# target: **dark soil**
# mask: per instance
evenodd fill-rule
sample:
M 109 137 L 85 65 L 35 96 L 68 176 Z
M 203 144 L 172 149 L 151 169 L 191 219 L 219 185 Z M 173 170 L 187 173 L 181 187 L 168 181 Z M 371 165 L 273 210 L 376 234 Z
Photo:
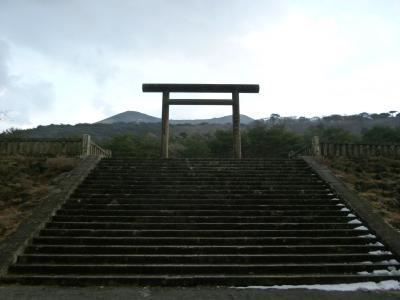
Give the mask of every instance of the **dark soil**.
M 389 224 L 397 229 L 400 229 L 400 159 L 394 159 L 382 157 L 362 158 L 351 158 L 338 157 L 323 159 L 322 162 L 328 166 L 337 176 L 343 180 L 346 185 L 354 191 L 365 201 L 369 201 L 375 211 L 382 215 Z
M 51 185 L 55 184 L 54 179 L 62 173 L 67 172 L 74 168 L 78 162 L 77 158 L 56 157 L 54 158 L 45 158 L 15 156 L 11 157 L 0 157 L 0 241 L 16 230 L 21 222 L 30 215 L 33 208 L 40 203 L 40 199 L 47 194 Z

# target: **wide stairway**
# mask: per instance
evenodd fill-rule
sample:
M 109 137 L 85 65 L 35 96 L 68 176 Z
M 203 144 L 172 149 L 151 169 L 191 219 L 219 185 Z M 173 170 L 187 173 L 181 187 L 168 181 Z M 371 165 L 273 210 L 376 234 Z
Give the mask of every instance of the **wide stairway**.
M 353 212 L 328 187 L 308 166 L 303 160 L 280 160 L 254 159 L 232 160 L 195 159 L 145 160 L 115 158 L 103 159 L 27 247 L 16 263 L 10 267 L 7 281 L 28 284 L 103 285 L 122 284 L 157 285 L 226 285 L 233 286 L 295 284 L 338 283 L 400 279 L 397 259 Z

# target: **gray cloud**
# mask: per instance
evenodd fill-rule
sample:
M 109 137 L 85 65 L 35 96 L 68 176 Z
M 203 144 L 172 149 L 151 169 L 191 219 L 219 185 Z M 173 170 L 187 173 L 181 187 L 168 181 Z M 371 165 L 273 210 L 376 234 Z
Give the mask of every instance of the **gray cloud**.
M 236 34 L 256 26 L 260 22 L 277 15 L 278 6 L 275 1 L 265 1 L 253 5 L 251 1 L 242 1 L 228 0 L 222 1 L 200 0 L 185 1 L 163 0 L 115 1 L 93 0 L 80 1 L 76 0 L 64 1 L 57 0 L 51 1 L 17 1 L 7 0 L 2 2 L 0 13 L 0 31 L 9 39 L 18 44 L 27 46 L 46 55 L 50 55 L 57 59 L 65 59 L 72 63 L 76 62 L 96 60 L 119 54 L 128 54 L 140 57 L 152 55 L 163 56 L 168 55 L 201 56 L 207 53 L 209 44 L 219 45 L 225 43 L 225 35 Z M 103 60 L 103 64 L 107 64 L 107 60 Z
M 0 0 L 0 38 L 10 45 L 9 49 L 4 42 L 0 43 L 0 109 L 13 109 L 13 119 L 23 122 L 31 120 L 34 125 L 55 122 L 88 122 L 100 119 L 112 113 L 130 109 L 152 114 L 160 113 L 159 97 L 142 93 L 140 86 L 143 81 L 216 82 L 239 82 L 260 83 L 262 87 L 259 99 L 268 99 L 261 104 L 250 99 L 242 102 L 243 111 L 255 117 L 264 117 L 272 112 L 295 114 L 315 114 L 339 112 L 350 112 L 349 99 L 364 99 L 364 103 L 381 103 L 380 99 L 394 99 L 398 102 L 398 91 L 399 40 L 398 3 L 394 0 L 379 2 L 362 1 L 226 0 Z M 320 99 L 344 102 L 332 111 Z M 196 117 L 197 110 L 182 108 L 183 118 Z M 370 87 L 370 82 L 379 83 L 373 92 L 366 91 L 365 86 Z M 213 109 L 201 116 L 216 116 Z M 332 78 L 339 68 L 341 73 Z M 293 105 L 293 98 L 300 105 Z M 386 75 L 377 77 L 379 72 Z M 373 60 L 376 66 L 370 66 Z M 327 61 L 334 61 L 331 66 Z
M 105 99 L 93 106 L 107 116 L 113 110 L 106 100 L 116 102 L 112 95 L 106 97 L 100 94 L 109 83 L 116 89 L 116 83 L 127 82 L 127 78 L 138 87 L 142 77 L 148 78 L 150 73 L 147 63 L 155 69 L 150 72 L 158 79 L 160 73 L 173 73 L 173 70 L 160 70 L 166 61 L 184 65 L 188 62 L 198 65 L 206 65 L 211 68 L 218 64 L 220 70 L 224 70 L 224 64 L 235 54 L 227 38 L 245 31 L 261 22 L 268 16 L 272 19 L 278 12 L 276 1 L 265 1 L 255 4 L 251 1 L 227 0 L 216 1 L 212 0 L 193 0 L 189 1 L 169 0 L 118 0 L 114 1 L 98 0 L 18 0 L 1 0 L 0 5 L 0 38 L 10 42 L 16 49 L 27 49 L 40 55 L 46 61 L 67 73 L 73 73 L 79 76 L 89 76 L 98 86 L 93 99 Z M 27 97 L 23 91 L 30 88 L 35 89 L 36 83 L 29 87 L 14 89 L 12 94 L 8 93 L 8 101 L 18 101 L 17 97 Z M 40 87 L 51 94 L 51 88 L 45 85 Z M 51 96 L 36 95 L 45 101 Z M 21 120 L 26 113 L 13 117 Z M 89 97 L 81 100 L 94 103 Z M 13 111 L 21 111 L 20 107 L 14 107 Z M 187 74 L 182 74 L 182 78 L 187 78 Z M 131 92 L 125 87 L 126 94 Z
M 40 115 L 47 112 L 51 108 L 52 104 L 55 99 L 55 95 L 52 84 L 44 81 L 24 82 L 23 77 L 11 74 L 8 65 L 8 61 L 10 57 L 9 47 L 5 42 L 0 40 L 0 111 L 3 112 L 1 128 L 4 129 L 5 125 L 10 126 L 26 125 L 30 123 L 32 115 Z
M 8 83 L 8 68 L 7 63 L 6 63 L 9 57 L 9 50 L 7 45 L 4 41 L 0 40 L 0 93 L 3 91 Z

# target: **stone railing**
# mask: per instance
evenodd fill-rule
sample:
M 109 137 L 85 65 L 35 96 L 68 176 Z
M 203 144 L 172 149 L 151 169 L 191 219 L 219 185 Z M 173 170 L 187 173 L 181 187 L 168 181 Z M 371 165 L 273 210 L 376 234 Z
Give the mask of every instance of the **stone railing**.
M 86 134 L 84 134 L 82 140 L 82 155 L 86 156 L 87 155 L 92 155 L 104 157 L 111 157 L 112 153 L 111 154 L 111 150 L 104 149 L 92 141 L 91 136 Z
M 400 144 L 350 144 L 328 143 L 321 143 L 318 136 L 314 136 L 312 143 L 312 156 L 319 156 L 330 157 L 335 156 L 358 157 L 384 156 L 391 157 L 400 157 Z
M 82 138 L 59 138 L 55 139 L 47 138 L 4 138 L 0 139 L 0 155 L 6 156 L 7 155 L 43 156 L 82 156 L 93 155 L 103 157 L 111 157 L 111 151 L 102 148 L 92 141 L 90 136 L 85 134 Z

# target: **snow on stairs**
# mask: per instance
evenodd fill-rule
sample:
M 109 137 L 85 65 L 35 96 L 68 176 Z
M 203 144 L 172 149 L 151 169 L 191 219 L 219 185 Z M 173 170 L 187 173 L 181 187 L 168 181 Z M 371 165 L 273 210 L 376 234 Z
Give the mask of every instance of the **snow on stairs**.
M 106 285 L 111 284 L 167 285 L 232 285 L 237 286 L 291 284 L 338 283 L 400 279 L 397 259 L 332 192 L 324 182 L 301 160 L 277 160 L 255 159 L 231 160 L 195 159 L 145 160 L 104 158 L 39 234 L 26 248 L 9 270 L 7 281 L 28 284 Z

